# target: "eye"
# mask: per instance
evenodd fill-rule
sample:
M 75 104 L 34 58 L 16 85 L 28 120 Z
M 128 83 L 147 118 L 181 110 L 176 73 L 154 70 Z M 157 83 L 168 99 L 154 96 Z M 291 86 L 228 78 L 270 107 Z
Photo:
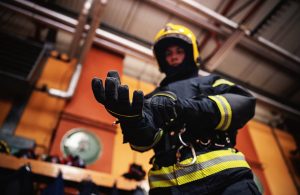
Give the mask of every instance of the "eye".
M 176 50 L 177 53 L 180 54 L 185 53 L 184 49 L 178 47 Z
M 165 56 L 170 56 L 171 55 L 171 51 L 167 50 L 166 49 Z

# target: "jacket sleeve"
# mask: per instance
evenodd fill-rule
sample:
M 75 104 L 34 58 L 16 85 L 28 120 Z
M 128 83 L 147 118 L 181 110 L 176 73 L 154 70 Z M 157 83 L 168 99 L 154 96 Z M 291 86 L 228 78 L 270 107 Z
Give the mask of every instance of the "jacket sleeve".
M 178 101 L 184 120 L 188 121 L 191 120 L 196 120 L 202 124 L 206 128 L 219 130 L 224 131 L 230 130 L 234 130 L 238 129 L 242 127 L 254 116 L 256 100 L 251 94 L 241 87 L 236 85 L 233 83 L 224 79 L 214 76 L 210 83 L 210 93 L 208 94 L 203 93 L 196 97 L 188 99 L 179 99 Z
M 143 111 L 143 118 L 137 121 L 123 122 L 121 120 L 121 127 L 123 135 L 123 142 L 125 143 L 129 142 L 130 145 L 132 149 L 140 152 L 144 152 L 149 150 L 153 148 L 160 140 L 163 134 L 163 130 L 159 128 L 156 128 L 153 119 L 152 113 L 148 104 L 144 104 Z

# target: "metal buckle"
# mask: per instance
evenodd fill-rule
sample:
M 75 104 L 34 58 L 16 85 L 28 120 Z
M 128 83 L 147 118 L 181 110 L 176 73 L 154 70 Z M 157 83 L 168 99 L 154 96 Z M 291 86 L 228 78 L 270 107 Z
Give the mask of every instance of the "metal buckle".
M 200 144 L 206 147 L 211 143 L 211 139 L 208 139 L 207 142 L 205 142 L 201 140 L 199 140 Z
M 181 136 L 186 130 L 184 126 L 183 130 L 182 128 L 178 134 L 178 137 L 182 145 L 177 149 L 176 156 L 177 161 L 176 165 L 180 167 L 187 167 L 192 165 L 195 164 L 196 160 L 197 159 L 195 150 L 192 144 L 191 143 L 187 144 L 188 143 L 184 142 Z M 189 147 L 191 150 L 193 158 L 192 161 L 186 164 L 184 164 L 180 163 L 180 159 L 181 155 L 180 151 L 185 147 Z

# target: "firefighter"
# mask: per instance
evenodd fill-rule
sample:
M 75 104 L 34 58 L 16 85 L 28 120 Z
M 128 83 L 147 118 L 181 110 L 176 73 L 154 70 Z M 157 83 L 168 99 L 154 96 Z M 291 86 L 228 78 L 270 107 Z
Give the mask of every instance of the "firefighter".
M 169 23 L 159 31 L 155 38 L 153 50 L 161 71 L 167 75 L 152 93 L 144 96 L 142 91 L 134 90 L 132 104 L 129 99 L 128 85 L 121 85 L 118 73 L 112 70 L 108 73 L 104 87 L 101 79 L 93 78 L 92 87 L 96 100 L 105 106 L 106 110 L 113 116 L 117 118 L 120 123 L 125 143 L 129 142 L 132 149 L 141 152 L 153 149 L 155 154 L 151 161 L 153 166 L 149 173 L 150 194 L 260 194 L 253 180 L 253 174 L 242 153 L 235 149 L 237 130 L 243 127 L 247 121 L 253 117 L 255 109 L 255 98 L 243 88 L 217 75 L 199 76 L 198 71 L 200 59 L 195 36 L 189 29 L 183 26 Z

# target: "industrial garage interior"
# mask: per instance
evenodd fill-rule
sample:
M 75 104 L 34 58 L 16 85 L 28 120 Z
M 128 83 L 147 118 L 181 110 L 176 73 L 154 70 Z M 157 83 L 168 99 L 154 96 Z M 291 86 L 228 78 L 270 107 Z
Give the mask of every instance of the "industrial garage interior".
M 0 3 L 0 150 L 0 180 L 2 181 L 27 171 L 35 194 L 40 194 L 51 185 L 59 180 L 63 185 L 62 190 L 64 194 L 79 194 L 86 182 L 91 182 L 100 194 L 133 194 L 142 189 L 145 195 L 149 189 L 147 182 L 147 172 L 151 167 L 149 160 L 153 155 L 152 151 L 141 153 L 133 151 L 128 144 L 123 144 L 123 136 L 119 125 L 112 124 L 116 120 L 95 100 L 91 86 L 91 81 L 95 76 L 105 80 L 108 71 L 115 70 L 119 72 L 122 82 L 129 86 L 131 97 L 134 90 L 142 90 L 146 95 L 156 88 L 165 75 L 160 72 L 152 51 L 155 34 L 168 23 L 184 25 L 195 33 L 202 62 L 199 71 L 199 76 L 206 76 L 212 73 L 220 75 L 228 80 L 249 90 L 256 99 L 255 115 L 238 133 L 236 148 L 244 153 L 247 161 L 255 174 L 255 179 L 262 193 L 267 195 L 300 194 L 300 2 L 295 0 L 97 0 L 3 0 Z M 137 178 L 131 175 L 133 167 L 142 174 Z M 9 194 L 14 194 L 16 188 Z

